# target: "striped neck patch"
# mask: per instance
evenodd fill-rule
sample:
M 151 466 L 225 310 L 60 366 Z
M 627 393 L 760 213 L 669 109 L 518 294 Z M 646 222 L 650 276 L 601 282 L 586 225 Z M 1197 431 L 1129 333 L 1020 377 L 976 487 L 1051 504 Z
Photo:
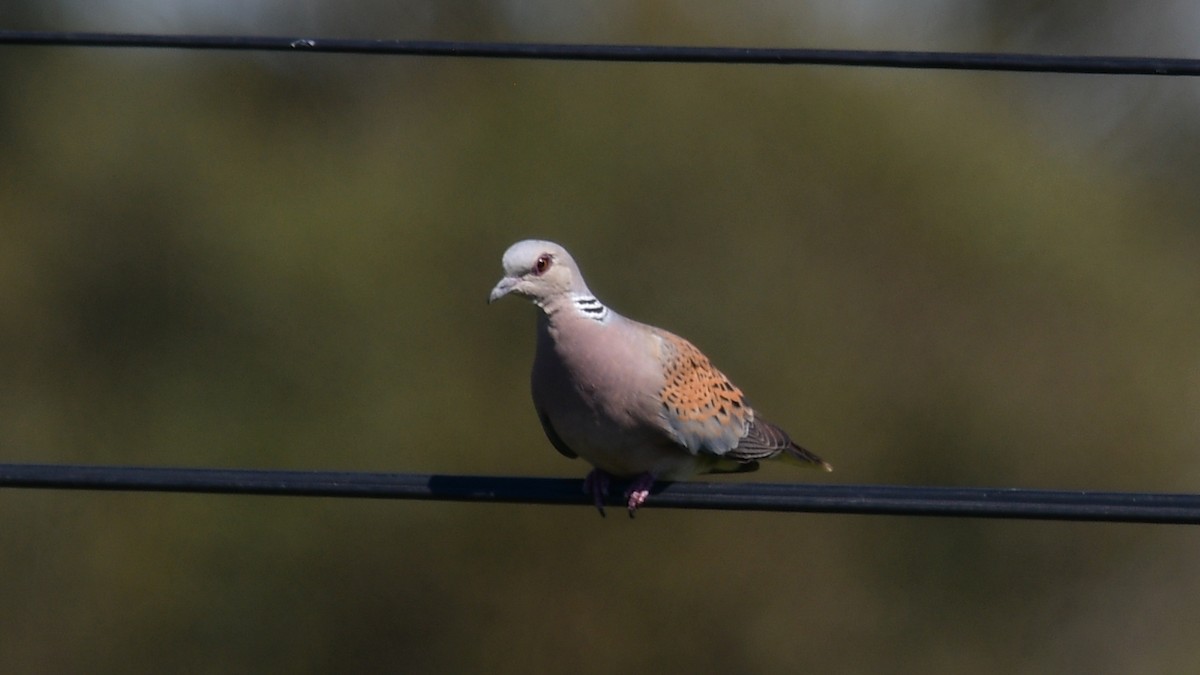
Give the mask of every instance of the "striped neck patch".
M 596 298 L 590 295 L 571 295 L 571 301 L 576 310 L 583 316 L 599 323 L 604 323 L 610 316 L 610 310 Z

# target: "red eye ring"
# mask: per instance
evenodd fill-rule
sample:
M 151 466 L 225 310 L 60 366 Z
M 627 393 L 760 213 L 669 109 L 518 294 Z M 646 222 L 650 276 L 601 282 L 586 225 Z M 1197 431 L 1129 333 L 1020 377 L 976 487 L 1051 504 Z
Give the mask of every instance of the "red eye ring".
M 548 252 L 538 257 L 533 267 L 533 273 L 539 276 L 545 273 L 550 267 L 553 260 L 552 256 Z

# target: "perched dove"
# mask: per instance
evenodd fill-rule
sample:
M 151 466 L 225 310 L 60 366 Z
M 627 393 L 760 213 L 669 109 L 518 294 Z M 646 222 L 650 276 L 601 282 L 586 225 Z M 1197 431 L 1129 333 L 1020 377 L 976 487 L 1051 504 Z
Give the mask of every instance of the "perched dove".
M 531 377 L 533 402 L 547 438 L 558 451 L 569 458 L 581 457 L 594 466 L 584 484 L 602 515 L 610 477 L 632 478 L 626 497 L 631 517 L 646 499 L 655 480 L 682 480 L 698 474 L 754 471 L 761 459 L 776 459 L 831 470 L 830 465 L 792 441 L 784 431 L 758 417 L 739 390 L 690 342 L 669 332 L 625 318 L 600 302 L 589 290 L 572 256 L 562 247 L 549 241 L 527 240 L 512 245 L 503 255 L 504 276 L 490 293 L 489 303 L 511 293 L 528 298 L 542 310 L 538 317 L 536 350 Z

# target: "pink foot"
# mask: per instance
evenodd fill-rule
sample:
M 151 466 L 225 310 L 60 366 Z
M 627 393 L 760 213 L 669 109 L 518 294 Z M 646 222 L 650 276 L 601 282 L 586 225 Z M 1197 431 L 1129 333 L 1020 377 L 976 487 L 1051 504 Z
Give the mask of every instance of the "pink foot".
M 602 517 L 605 517 L 604 502 L 609 490 L 610 478 L 609 474 L 598 469 L 593 469 L 585 479 L 583 487 L 585 493 L 592 496 L 594 504 Z
M 647 499 L 655 481 L 654 475 L 648 472 L 639 475 L 632 480 L 628 490 L 624 493 L 628 500 L 627 504 L 630 517 L 633 518 L 637 510 Z

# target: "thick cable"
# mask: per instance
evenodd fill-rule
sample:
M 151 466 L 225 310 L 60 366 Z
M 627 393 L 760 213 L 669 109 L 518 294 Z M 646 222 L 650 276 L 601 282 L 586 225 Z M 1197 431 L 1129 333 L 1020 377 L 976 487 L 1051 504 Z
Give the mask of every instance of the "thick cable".
M 1009 488 L 751 483 L 695 481 L 659 484 L 643 509 L 663 508 L 924 516 L 1147 523 L 1200 524 L 1200 495 L 1186 494 L 1045 490 Z M 362 498 L 591 506 L 579 479 L 396 473 L 26 464 L 0 464 L 0 488 L 13 488 L 345 498 Z M 620 508 L 622 484 L 614 482 L 611 506 Z

